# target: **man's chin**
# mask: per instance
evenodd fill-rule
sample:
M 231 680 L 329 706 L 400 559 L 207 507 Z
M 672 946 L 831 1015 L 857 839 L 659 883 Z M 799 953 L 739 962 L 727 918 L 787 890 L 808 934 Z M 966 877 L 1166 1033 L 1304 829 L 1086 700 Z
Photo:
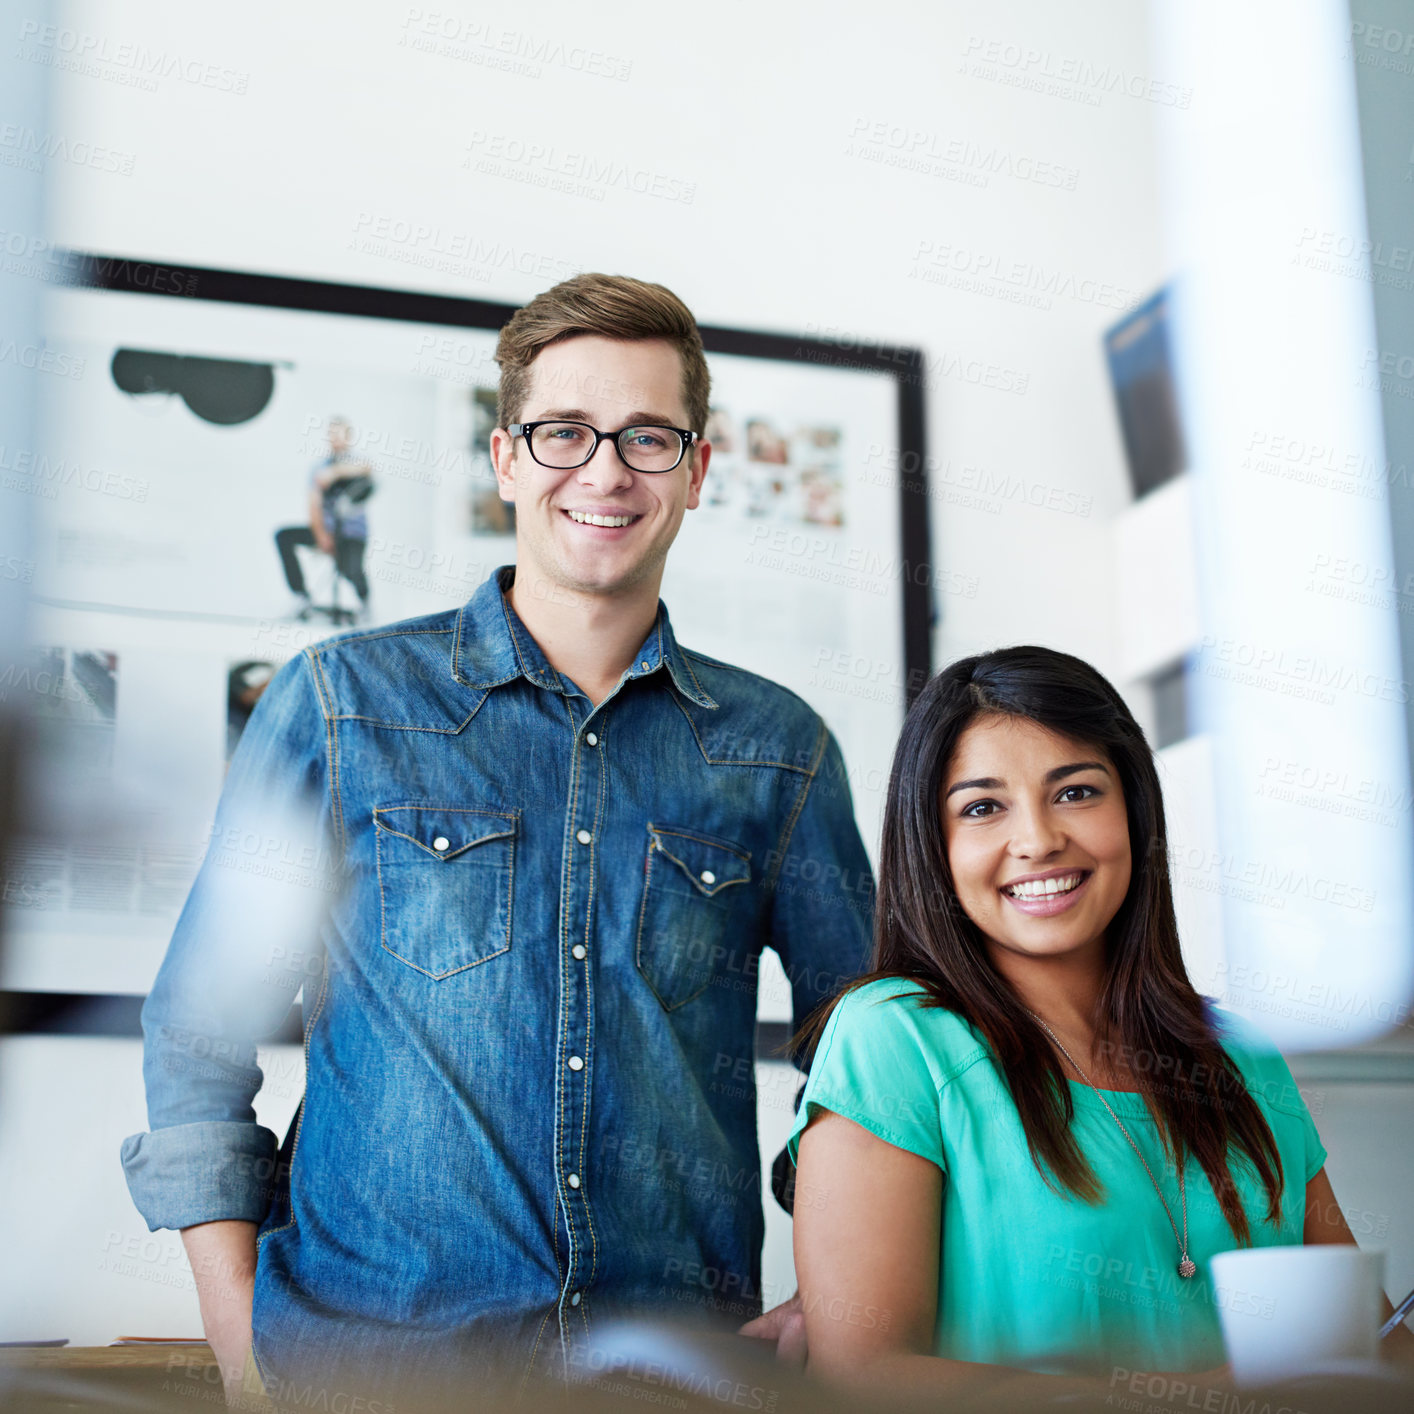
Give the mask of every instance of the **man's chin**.
M 611 593 L 630 589 L 640 584 L 662 566 L 662 558 L 640 548 L 630 550 L 626 547 L 606 547 L 602 550 L 591 550 L 587 553 L 582 549 L 557 556 L 557 565 L 565 587 L 588 593 Z

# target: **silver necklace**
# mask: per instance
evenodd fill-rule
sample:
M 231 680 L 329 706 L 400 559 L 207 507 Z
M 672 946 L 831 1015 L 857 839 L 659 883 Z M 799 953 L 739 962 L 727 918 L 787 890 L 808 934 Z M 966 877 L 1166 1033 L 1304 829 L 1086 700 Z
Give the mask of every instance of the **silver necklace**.
M 1073 1058 L 1044 1019 L 1032 1011 L 1033 1017 L 1047 1033 L 1057 1047 L 1096 1095 L 1121 1131 L 1138 1157 L 1152 1183 L 1167 1216 L 1180 1252 L 1180 1259 L 1177 1270 L 1182 1279 L 1191 1279 L 1198 1269 L 1188 1253 L 1188 1231 L 1186 1205 L 1186 1194 L 1183 1167 L 1180 1163 L 1178 1177 L 1181 1197 L 1183 1229 L 1181 1238 L 1170 1208 L 1145 1158 L 1125 1126 L 1086 1073 Z

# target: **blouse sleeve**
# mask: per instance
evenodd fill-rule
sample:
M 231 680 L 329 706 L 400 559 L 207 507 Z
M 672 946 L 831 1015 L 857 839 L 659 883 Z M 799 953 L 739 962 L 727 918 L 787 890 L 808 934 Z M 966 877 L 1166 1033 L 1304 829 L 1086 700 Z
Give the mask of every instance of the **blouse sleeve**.
M 1215 1009 L 1214 1016 L 1223 1045 L 1245 1076 L 1250 1094 L 1269 1110 L 1299 1123 L 1304 1142 L 1303 1180 L 1308 1184 L 1326 1163 L 1327 1151 L 1321 1140 L 1310 1108 L 1284 1057 L 1271 1039 L 1253 1023 L 1232 1013 Z
M 851 1120 L 884 1141 L 925 1158 L 945 1170 L 935 1058 L 931 1058 L 908 983 L 885 980 L 850 992 L 837 1004 L 824 1030 L 788 1143 L 791 1159 L 796 1162 L 799 1137 L 816 1113 L 829 1110 Z

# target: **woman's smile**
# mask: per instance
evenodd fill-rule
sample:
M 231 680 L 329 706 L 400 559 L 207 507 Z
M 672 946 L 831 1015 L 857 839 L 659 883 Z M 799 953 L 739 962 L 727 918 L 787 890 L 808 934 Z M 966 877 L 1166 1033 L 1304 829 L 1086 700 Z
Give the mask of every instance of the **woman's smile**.
M 1043 875 L 1028 875 L 1002 886 L 999 891 L 1010 904 L 1021 912 L 1033 917 L 1051 917 L 1066 911 L 1082 898 L 1093 873 L 1089 869 L 1059 869 Z

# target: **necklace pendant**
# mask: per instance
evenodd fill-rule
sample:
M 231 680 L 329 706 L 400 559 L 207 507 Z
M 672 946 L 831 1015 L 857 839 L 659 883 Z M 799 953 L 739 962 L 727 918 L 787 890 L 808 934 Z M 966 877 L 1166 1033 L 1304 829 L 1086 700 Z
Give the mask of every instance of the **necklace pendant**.
M 1185 1252 L 1178 1266 L 1178 1272 L 1181 1277 L 1185 1279 L 1191 1279 L 1196 1273 L 1197 1269 L 1196 1265 Z

